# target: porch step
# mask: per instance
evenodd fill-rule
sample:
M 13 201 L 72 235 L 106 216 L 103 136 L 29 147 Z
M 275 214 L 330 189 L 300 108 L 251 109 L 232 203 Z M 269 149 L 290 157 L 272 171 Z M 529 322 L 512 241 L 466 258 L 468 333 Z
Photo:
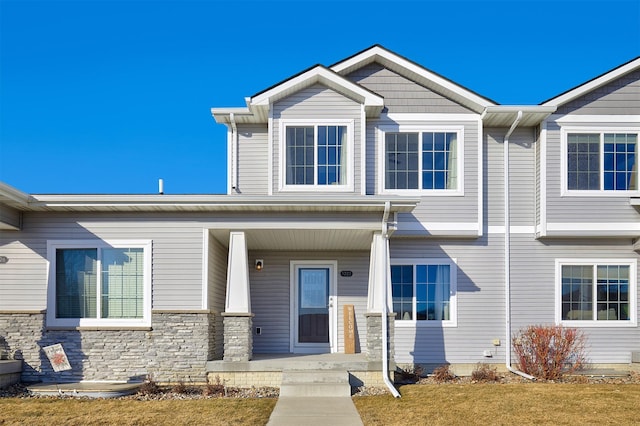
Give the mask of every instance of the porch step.
M 351 387 L 349 383 L 349 373 L 345 370 L 284 370 L 282 373 L 282 381 L 280 389 L 280 396 L 303 397 L 336 397 L 345 396 L 349 397 L 351 394 Z

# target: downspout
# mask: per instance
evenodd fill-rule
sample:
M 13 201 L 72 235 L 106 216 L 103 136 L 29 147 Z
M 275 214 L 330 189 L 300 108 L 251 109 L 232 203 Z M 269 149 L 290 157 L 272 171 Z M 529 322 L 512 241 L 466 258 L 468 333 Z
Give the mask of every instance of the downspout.
M 383 284 L 381 287 L 381 298 L 382 304 L 381 311 L 382 355 L 382 376 L 384 383 L 395 398 L 400 398 L 400 394 L 392 383 L 389 378 L 389 355 L 388 350 L 389 346 L 388 337 L 388 312 L 387 287 L 390 280 L 390 265 L 388 264 L 389 256 L 389 240 L 390 232 L 388 224 L 388 220 L 390 212 L 390 202 L 386 200 L 381 228 L 384 248 L 384 263 L 383 267 L 384 273 Z
M 229 115 L 229 119 L 232 131 L 231 152 L 231 190 L 237 192 L 237 163 L 238 147 L 237 126 L 235 121 L 235 117 L 233 111 Z
M 514 369 L 511 365 L 511 346 L 512 342 L 511 333 L 511 312 L 510 305 L 511 301 L 510 294 L 510 207 L 509 184 L 509 148 L 508 150 L 509 138 L 521 120 L 523 115 L 523 111 L 518 111 L 517 116 L 506 134 L 504 138 L 503 150 L 504 162 L 504 258 L 505 292 L 505 315 L 506 323 L 505 322 L 506 333 L 505 364 L 508 371 L 517 374 L 530 380 L 535 380 L 534 377 L 518 370 Z

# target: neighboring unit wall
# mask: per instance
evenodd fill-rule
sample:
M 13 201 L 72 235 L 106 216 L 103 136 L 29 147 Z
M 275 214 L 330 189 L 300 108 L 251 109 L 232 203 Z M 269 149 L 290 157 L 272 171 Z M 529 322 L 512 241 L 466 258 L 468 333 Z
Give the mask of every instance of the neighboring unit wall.
M 209 309 L 215 321 L 214 326 L 215 338 L 214 351 L 212 359 L 222 359 L 223 353 L 224 331 L 222 314 L 225 308 L 227 269 L 228 249 L 215 239 L 209 231 L 208 234 L 209 253 L 208 260 L 208 303 Z
M 240 124 L 237 126 L 238 136 L 238 144 L 237 185 L 236 192 L 231 192 L 245 195 L 267 195 L 269 183 L 268 168 L 268 132 L 267 125 L 257 125 Z

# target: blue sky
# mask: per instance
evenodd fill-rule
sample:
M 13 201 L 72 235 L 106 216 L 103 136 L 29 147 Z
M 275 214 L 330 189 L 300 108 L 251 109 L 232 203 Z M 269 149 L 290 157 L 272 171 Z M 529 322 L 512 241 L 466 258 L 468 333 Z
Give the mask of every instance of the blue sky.
M 28 193 L 155 193 L 159 177 L 165 179 L 165 193 L 226 193 L 226 129 L 212 120 L 210 107 L 244 106 L 244 99 L 315 64 L 330 65 L 377 43 L 501 104 L 537 104 L 640 55 L 640 1 L 443 1 L 285 1 L 279 2 L 219 1 L 16 1 L 0 0 L 0 180 Z

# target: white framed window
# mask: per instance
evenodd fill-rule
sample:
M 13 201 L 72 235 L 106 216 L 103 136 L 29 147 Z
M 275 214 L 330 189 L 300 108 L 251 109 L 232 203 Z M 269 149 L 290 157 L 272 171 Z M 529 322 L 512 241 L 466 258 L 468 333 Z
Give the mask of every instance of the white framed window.
M 47 325 L 55 327 L 130 327 L 151 325 L 151 241 L 135 241 L 71 240 L 69 241 L 48 241 L 49 278 L 48 287 Z
M 396 325 L 449 326 L 457 326 L 457 270 L 456 261 L 452 259 L 391 259 L 391 279 L 393 310 L 396 313 Z
M 380 160 L 380 186 L 383 192 L 388 193 L 431 195 L 463 195 L 463 172 L 464 144 L 463 127 L 439 127 L 408 125 L 403 125 L 394 127 L 382 127 L 379 132 Z
M 557 259 L 556 264 L 556 323 L 574 326 L 603 327 L 636 326 L 637 282 L 636 278 L 637 260 L 587 259 Z
M 638 184 L 637 163 L 640 129 L 624 128 L 604 128 L 582 127 L 568 128 L 562 127 L 562 191 L 564 195 L 604 195 L 617 196 L 638 193 Z
M 353 120 L 320 120 L 312 122 L 305 120 L 284 120 L 280 122 L 281 178 L 281 190 L 310 191 L 348 191 L 353 190 L 353 161 L 354 129 Z

